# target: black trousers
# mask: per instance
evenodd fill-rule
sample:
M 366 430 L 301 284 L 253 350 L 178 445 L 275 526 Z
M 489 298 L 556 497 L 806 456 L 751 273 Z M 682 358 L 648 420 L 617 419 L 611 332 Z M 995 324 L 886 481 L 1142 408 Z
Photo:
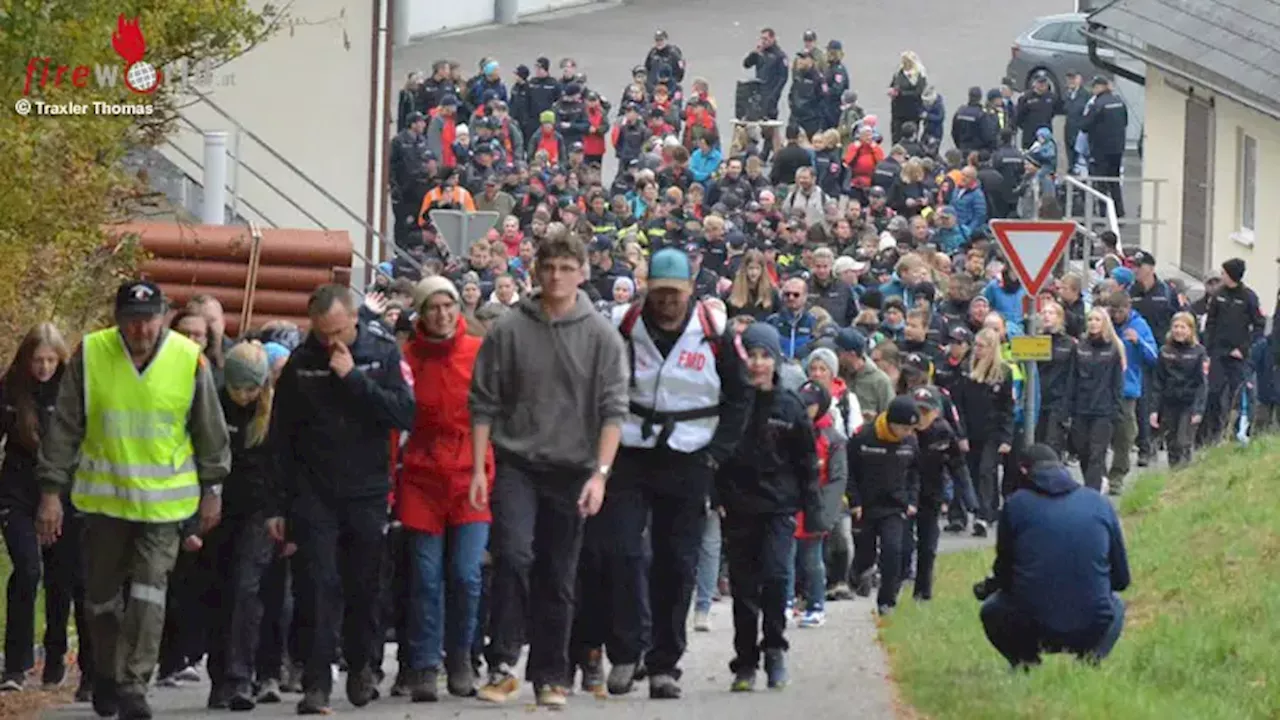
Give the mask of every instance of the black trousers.
M 247 690 L 251 687 L 257 666 L 260 632 L 264 613 L 261 595 L 262 579 L 272 561 L 276 546 L 266 532 L 265 519 L 260 512 L 223 518 L 220 524 L 208 535 L 204 549 L 210 559 L 212 586 L 205 596 L 209 651 L 208 670 L 213 686 Z
M 861 575 L 876 565 L 878 552 L 878 565 L 880 573 L 880 585 L 877 597 L 877 606 L 895 606 L 902 576 L 903 539 L 906 533 L 906 519 L 904 513 L 874 508 L 864 508 L 864 516 L 860 523 L 862 530 L 854 535 L 855 549 L 854 565 L 856 574 Z M 872 516 L 866 515 L 869 509 Z
M 500 458 L 491 499 L 492 514 L 490 549 L 493 565 L 490 598 L 490 642 L 485 654 L 488 667 L 493 671 L 502 665 L 515 668 L 525 640 L 527 620 L 530 650 L 525 675 L 532 684 L 567 686 L 570 678 L 569 645 L 573 618 L 576 575 L 583 534 L 583 522 L 576 505 L 588 473 L 579 469 L 534 468 L 518 459 Z
M 378 590 L 382 564 L 387 513 L 386 499 L 382 496 L 328 503 L 309 495 L 303 495 L 295 503 L 291 516 L 299 549 L 298 600 L 301 617 L 300 652 L 304 666 L 303 689 L 332 692 L 331 665 L 337 658 L 336 628 L 341 627 L 343 655 L 350 673 L 359 673 L 369 667 L 379 625 Z
M 83 677 L 92 677 L 92 656 L 90 635 L 85 613 L 84 570 L 81 549 L 83 530 L 78 516 L 68 513 L 60 539 L 48 548 L 41 549 L 35 529 L 34 514 L 21 508 L 0 508 L 0 525 L 12 567 L 7 587 L 4 654 L 5 660 L 4 675 L 13 675 L 25 672 L 34 666 L 35 605 L 43 570 L 46 627 L 43 642 L 46 658 L 64 657 L 68 649 L 67 627 L 74 603 L 74 617 L 79 639 L 78 664 Z
M 284 662 L 290 623 L 289 618 L 293 605 L 289 584 L 288 559 L 279 556 L 277 548 L 273 548 L 271 560 L 263 574 L 260 586 L 260 601 L 264 610 L 259 629 L 255 676 L 259 684 L 268 680 L 280 681 Z
M 974 512 L 975 518 L 989 523 L 997 519 L 1001 499 L 999 474 L 1004 458 L 998 453 L 999 441 L 992 439 L 977 441 L 971 439 L 971 449 L 966 458 L 975 487 L 975 492 L 978 505 Z
M 1038 413 L 1035 436 L 1037 442 L 1047 444 L 1061 457 L 1067 448 L 1068 441 L 1066 423 L 1068 418 L 1065 412 L 1060 410 L 1050 410 Z
M 1211 444 L 1220 441 L 1225 433 L 1231 432 L 1229 425 L 1232 408 L 1249 371 L 1247 361 L 1220 354 L 1211 360 L 1208 382 L 1208 400 L 1202 430 L 1204 443 Z
M 930 502 L 922 501 L 915 517 L 909 518 L 904 522 L 903 553 L 903 575 L 908 574 L 914 554 L 916 563 L 915 583 L 913 592 L 915 596 L 931 597 L 933 588 L 933 576 L 940 536 L 939 522 L 941 513 L 941 505 Z
M 203 549 L 193 552 L 181 548 L 166 589 L 165 619 L 157 669 L 157 677 L 164 678 L 198 662 L 207 651 L 207 630 L 209 619 L 206 608 L 211 606 L 206 597 L 212 586 L 212 574 L 207 555 Z
M 1123 153 L 1098 154 L 1092 160 L 1093 167 L 1091 172 L 1094 176 L 1105 177 L 1119 177 L 1121 172 L 1123 157 Z M 1114 202 L 1117 217 L 1125 217 L 1122 185 L 1118 180 L 1098 181 L 1098 189 L 1110 196 Z
M 986 637 L 1013 667 L 1039 663 L 1041 653 L 1069 652 L 1083 660 L 1098 662 L 1110 653 L 1122 633 L 1125 615 L 1125 604 L 1116 594 L 1112 593 L 1110 617 L 1100 617 L 1095 626 L 1082 631 L 1067 633 L 1054 632 L 1044 627 L 1020 607 L 1001 590 L 986 599 L 981 606 L 980 617 Z
M 1072 433 L 1072 442 L 1073 450 L 1078 458 L 1086 486 L 1099 491 L 1102 485 L 1102 479 L 1106 471 L 1106 455 L 1112 439 L 1114 422 L 1112 417 L 1087 417 L 1077 416 L 1073 418 Z
M 787 586 L 795 539 L 796 521 L 794 513 L 749 515 L 730 512 L 724 517 L 722 526 L 728 549 L 729 577 L 733 608 L 735 658 L 730 662 L 730 671 L 737 673 L 758 669 L 762 652 L 770 650 L 787 650 L 790 646 L 785 638 L 787 598 L 791 591 Z
M 1192 422 L 1192 407 L 1182 403 L 1160 402 L 1158 414 L 1159 427 L 1157 431 L 1165 440 L 1168 456 L 1169 466 L 1176 467 L 1190 462 L 1196 427 Z
M 1150 423 L 1150 414 L 1158 409 L 1158 399 L 1153 397 L 1152 382 L 1152 372 L 1143 372 L 1143 393 L 1135 401 L 1135 412 L 1137 431 L 1136 441 L 1139 457 L 1149 457 L 1154 453 L 1155 447 L 1153 430 Z

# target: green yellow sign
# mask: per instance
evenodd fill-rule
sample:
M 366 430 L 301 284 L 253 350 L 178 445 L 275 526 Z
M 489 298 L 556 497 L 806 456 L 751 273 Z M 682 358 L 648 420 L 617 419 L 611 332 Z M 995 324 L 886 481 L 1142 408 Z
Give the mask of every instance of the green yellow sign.
M 1052 338 L 1048 336 L 1017 336 L 1010 339 L 1011 353 L 1012 359 L 1016 361 L 1047 361 L 1052 359 Z

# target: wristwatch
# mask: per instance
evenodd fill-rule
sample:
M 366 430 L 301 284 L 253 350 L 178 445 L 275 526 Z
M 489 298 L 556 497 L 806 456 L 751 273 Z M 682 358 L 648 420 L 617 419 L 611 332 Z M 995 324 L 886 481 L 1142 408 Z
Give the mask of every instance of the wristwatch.
M 606 478 L 608 477 L 611 471 L 612 466 L 607 464 L 598 466 L 596 470 L 596 474 Z
M 222 484 L 217 484 L 213 485 L 207 486 L 203 489 L 203 495 L 208 496 L 216 497 L 220 498 L 222 495 L 223 488 Z

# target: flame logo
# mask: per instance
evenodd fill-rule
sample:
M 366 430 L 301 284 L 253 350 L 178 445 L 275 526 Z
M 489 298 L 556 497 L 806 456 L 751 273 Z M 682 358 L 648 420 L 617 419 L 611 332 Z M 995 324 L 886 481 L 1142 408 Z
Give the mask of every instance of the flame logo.
M 139 25 L 138 18 L 129 21 L 122 12 L 118 17 L 117 29 L 112 35 L 112 45 L 117 54 L 129 65 L 142 60 L 146 52 L 146 42 Z

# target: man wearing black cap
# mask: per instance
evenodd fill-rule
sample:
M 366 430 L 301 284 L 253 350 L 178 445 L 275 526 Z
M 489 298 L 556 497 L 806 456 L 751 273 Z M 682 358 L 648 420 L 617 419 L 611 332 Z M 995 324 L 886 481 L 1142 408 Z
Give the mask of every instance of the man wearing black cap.
M 1081 120 L 1080 131 L 1087 133 L 1089 145 L 1090 174 L 1097 177 L 1118 178 L 1121 173 L 1126 144 L 1128 121 L 1128 111 L 1123 101 L 1112 92 L 1110 81 L 1103 76 L 1097 76 L 1092 80 L 1093 104 Z M 1100 188 L 1114 200 L 1116 214 L 1121 218 L 1125 215 L 1121 182 L 1117 179 L 1099 181 Z
M 968 90 L 968 103 L 954 113 L 951 128 L 951 137 L 957 149 L 967 156 L 969 152 L 985 149 L 990 149 L 988 143 L 984 141 L 982 123 L 984 115 L 984 110 L 982 104 L 982 91 L 980 87 L 974 86 Z
M 553 109 L 563 93 L 563 86 L 550 72 L 550 60 L 545 57 L 538 57 L 535 63 L 533 76 L 528 80 L 528 91 L 529 97 L 528 116 L 522 119 L 522 129 L 526 138 L 531 137 L 536 133 L 539 125 L 539 117 L 542 112 Z
M 659 75 L 667 75 L 677 83 L 683 82 L 686 69 L 682 51 L 679 46 L 668 43 L 668 35 L 665 30 L 657 29 L 654 35 L 654 44 L 646 56 L 643 65 L 647 75 L 647 89 L 651 93 Z
M 919 501 L 920 481 L 917 465 L 919 450 L 915 434 L 920 415 L 916 400 L 910 396 L 899 396 L 890 403 L 887 410 L 865 425 L 848 443 L 849 486 L 849 502 L 855 521 L 860 522 L 861 532 L 855 534 L 854 574 L 858 581 L 858 594 L 869 595 L 872 568 L 877 565 L 877 550 L 881 582 L 876 602 L 880 615 L 890 614 L 896 604 L 902 573 L 903 540 L 907 529 L 907 519 L 916 515 Z
M 867 338 L 855 328 L 844 328 L 835 337 L 839 367 L 839 375 L 846 383 L 857 399 L 862 410 L 864 422 L 868 423 L 887 409 L 894 396 L 892 383 L 886 374 L 873 362 L 869 361 Z
M 556 130 L 561 134 L 565 148 L 581 142 L 591 127 L 587 118 L 582 86 L 576 82 L 564 85 L 564 93 L 552 108 L 556 116 Z
M 138 720 L 152 717 L 146 694 L 161 643 L 168 581 L 179 551 L 180 524 L 197 514 L 202 535 L 218 524 L 221 512 L 221 483 L 231 467 L 229 437 L 214 380 L 197 344 L 164 327 L 168 306 L 158 286 L 145 280 L 122 284 L 115 297 L 115 327 L 88 334 L 65 368 L 49 430 L 40 444 L 37 477 L 43 494 L 37 514 L 37 531 L 46 546 L 57 540 L 63 529 L 62 493 L 69 487 L 72 505 L 85 516 L 85 595 L 94 655 L 93 704 L 99 716 Z
M 910 391 L 921 413 L 916 437 L 919 448 L 918 468 L 920 491 L 917 517 L 908 519 L 904 535 L 904 573 L 909 569 L 911 554 L 915 551 L 917 562 L 913 595 L 918 600 L 931 600 L 933 585 L 933 570 L 939 539 L 939 520 L 948 512 L 948 505 L 958 495 L 966 497 L 963 503 L 976 505 L 961 438 L 945 414 L 946 401 L 944 391 L 932 386 L 922 386 Z M 913 548 L 910 544 L 914 539 L 917 545 Z
M 1133 255 L 1135 280 L 1129 289 L 1133 308 L 1147 321 L 1158 346 L 1163 346 L 1171 326 L 1173 315 L 1184 309 L 1177 293 L 1172 290 L 1166 282 L 1158 277 L 1155 270 L 1156 260 L 1150 252 L 1143 250 Z M 1137 402 L 1138 440 L 1139 453 L 1137 463 L 1139 467 L 1147 466 L 1153 453 L 1151 445 L 1152 431 L 1149 420 L 1152 411 L 1151 400 L 1151 380 L 1154 373 L 1144 373 L 1144 392 Z
M 995 149 L 994 144 L 1001 135 L 1002 131 L 1008 130 L 1012 133 L 1016 132 L 1015 127 L 1000 89 L 992 88 L 987 91 L 983 120 L 981 127 L 981 135 L 985 142 L 992 143 L 986 149 Z
M 516 67 L 514 72 L 515 79 L 510 87 L 508 105 L 511 119 L 515 121 L 519 127 L 522 138 L 532 126 L 536 126 L 536 120 L 537 114 L 533 112 L 532 87 L 530 79 L 530 70 L 528 66 L 523 64 Z M 523 153 L 516 153 L 517 157 L 523 157 Z
M 1042 127 L 1052 127 L 1053 116 L 1062 113 L 1061 103 L 1051 89 L 1047 75 L 1042 73 L 1036 75 L 1032 81 L 1031 91 L 1023 94 L 1018 98 L 1015 113 L 1015 125 L 1020 129 L 1023 149 L 1030 148 L 1036 139 L 1036 131 Z
M 811 138 L 822 128 L 822 107 L 826 90 L 825 83 L 812 54 L 805 49 L 797 53 L 793 66 L 791 87 L 789 99 L 791 125 L 800 127 L 805 132 L 807 137 Z
M 807 53 L 809 57 L 813 60 L 813 65 L 820 73 L 827 67 L 826 59 L 822 49 L 817 42 L 818 39 L 816 31 L 809 29 L 804 32 L 802 39 L 802 46 L 801 50 L 797 52 L 796 59 L 798 60 L 801 55 Z M 797 70 L 797 63 L 793 60 L 792 67 L 793 81 Z
M 451 75 L 450 61 L 441 59 L 436 61 L 432 65 L 432 75 L 420 84 L 417 108 L 424 113 L 428 113 L 437 107 L 445 96 L 457 95 L 458 89 Z
M 828 129 L 838 127 L 842 111 L 844 93 L 849 90 L 849 73 L 843 62 L 844 53 L 841 41 L 833 39 L 828 42 L 825 67 L 820 54 L 814 56 L 826 86 L 822 104 L 823 108 L 823 128 Z
M 406 115 L 406 127 L 393 138 L 390 149 L 390 185 L 396 238 L 398 243 L 412 222 L 414 211 L 421 205 L 421 197 L 416 195 L 416 190 L 422 187 L 425 194 L 425 157 L 430 150 L 425 134 L 427 125 L 425 116 L 420 112 L 415 111 Z
M 1208 401 L 1204 421 L 1203 437 L 1210 442 L 1216 442 L 1227 429 L 1229 414 L 1246 376 L 1249 351 L 1254 341 L 1260 338 L 1265 330 L 1266 320 L 1262 313 L 1256 293 L 1242 282 L 1246 267 L 1244 259 L 1232 258 L 1222 264 L 1223 276 L 1221 289 L 1212 296 L 1208 304 L 1204 343 L 1211 360 Z
M 1122 528 L 1110 501 L 1076 482 L 1051 448 L 1037 443 L 1022 455 L 1018 488 L 1006 501 L 999 518 L 993 576 L 973 589 L 983 602 L 980 617 L 987 638 L 1016 670 L 1038 665 L 1043 652 L 1069 652 L 1086 661 L 1097 662 L 1106 657 L 1119 639 L 1124 623 L 1125 605 L 1118 595 L 1131 584 Z

